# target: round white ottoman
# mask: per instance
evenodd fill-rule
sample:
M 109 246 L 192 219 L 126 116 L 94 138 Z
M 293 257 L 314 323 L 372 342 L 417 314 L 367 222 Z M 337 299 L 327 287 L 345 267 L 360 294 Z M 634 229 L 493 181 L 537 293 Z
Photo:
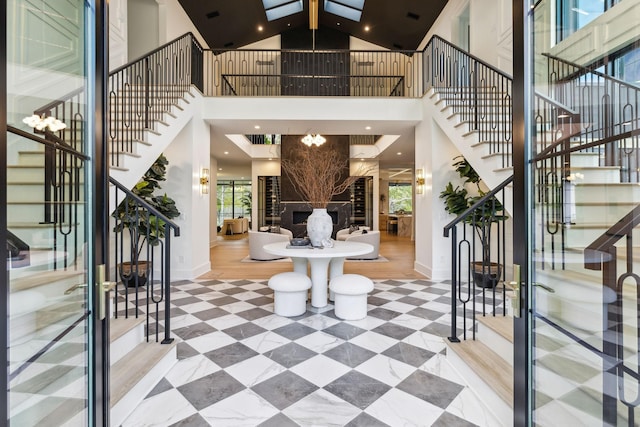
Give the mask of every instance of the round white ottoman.
M 369 278 L 355 274 L 345 274 L 331 279 L 330 284 L 330 289 L 334 294 L 334 310 L 337 317 L 344 320 L 357 320 L 365 318 L 367 313 L 367 294 L 372 291 L 374 287 L 373 283 Z
M 274 312 L 281 316 L 289 317 L 303 315 L 306 311 L 306 306 L 308 290 L 312 284 L 310 278 L 305 274 L 294 272 L 287 272 L 277 274 L 271 277 L 268 282 L 268 286 L 274 290 Z

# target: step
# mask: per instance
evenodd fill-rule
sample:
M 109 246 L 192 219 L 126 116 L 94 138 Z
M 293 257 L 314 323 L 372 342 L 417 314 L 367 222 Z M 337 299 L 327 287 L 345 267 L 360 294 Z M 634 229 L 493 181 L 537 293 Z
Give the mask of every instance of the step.
M 177 342 L 173 340 L 172 344 L 162 344 L 154 342 L 144 342 L 139 344 L 120 360 L 111 367 L 111 393 L 110 397 L 111 409 L 111 426 L 120 426 L 126 418 L 131 413 L 166 374 L 177 361 Z
M 483 404 L 505 427 L 512 425 L 513 419 L 513 367 L 490 348 L 481 342 L 472 340 L 464 340 L 458 343 L 451 343 L 447 341 L 446 357 L 449 362 L 466 381 L 469 387 Z
M 81 239 L 85 228 L 83 223 L 76 223 L 72 224 L 66 223 L 59 224 L 49 223 L 42 224 L 34 222 L 13 222 L 8 224 L 8 228 L 18 237 L 26 243 L 33 249 L 41 250 L 55 247 L 59 252 L 64 252 L 66 256 L 71 257 L 75 256 L 72 245 L 75 243 L 75 238 Z M 64 247 L 65 242 L 64 239 L 65 235 L 67 238 L 66 243 L 68 247 Z M 60 231 L 63 230 L 64 234 Z
M 15 223 L 19 222 L 28 223 L 38 223 L 44 220 L 45 203 L 41 201 L 40 202 L 34 201 L 32 202 L 11 202 L 7 203 L 7 219 L 8 223 Z M 85 202 L 49 202 L 45 205 L 56 207 L 53 209 L 63 209 L 68 213 L 70 209 L 78 209 L 78 217 L 82 219 L 84 212 Z
M 513 318 L 510 316 L 499 316 L 477 316 L 478 326 L 478 333 L 477 331 L 478 340 L 490 348 L 513 367 Z
M 640 203 L 640 185 L 635 183 L 611 183 L 607 184 L 593 183 L 577 183 L 575 189 L 576 203 L 601 202 L 609 203 L 614 202 L 635 202 Z
M 597 239 L 606 233 L 615 223 L 590 223 L 584 222 L 582 223 L 569 224 L 565 225 L 565 244 L 567 248 L 585 247 L 589 246 Z M 640 228 L 634 229 L 632 234 L 634 241 L 638 242 L 640 238 Z
M 7 183 L 7 202 L 33 202 L 42 201 L 45 199 L 44 194 L 44 184 L 41 182 L 21 182 L 15 181 Z M 80 192 L 82 196 L 84 189 L 84 184 L 79 182 Z M 68 193 L 70 192 L 66 191 L 67 196 L 66 199 L 69 200 Z
M 146 316 L 135 317 L 134 316 L 127 318 L 123 317 L 115 318 L 111 318 L 109 323 L 110 331 L 110 362 L 112 366 L 119 361 L 129 353 L 129 351 L 145 340 L 144 327 L 146 320 Z
M 599 221 L 606 224 L 613 224 L 622 218 L 636 207 L 639 203 L 627 202 L 615 202 L 609 203 L 590 202 L 586 203 L 575 203 L 575 222 L 580 223 Z

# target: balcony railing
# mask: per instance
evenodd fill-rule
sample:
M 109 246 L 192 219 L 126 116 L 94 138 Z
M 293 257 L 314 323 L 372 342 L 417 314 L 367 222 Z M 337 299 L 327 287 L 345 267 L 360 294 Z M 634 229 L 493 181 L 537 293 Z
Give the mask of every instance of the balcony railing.
M 400 97 L 417 98 L 423 95 L 422 61 L 423 51 L 386 51 L 340 50 L 306 51 L 300 50 L 204 50 L 204 96 L 348 96 L 371 97 Z

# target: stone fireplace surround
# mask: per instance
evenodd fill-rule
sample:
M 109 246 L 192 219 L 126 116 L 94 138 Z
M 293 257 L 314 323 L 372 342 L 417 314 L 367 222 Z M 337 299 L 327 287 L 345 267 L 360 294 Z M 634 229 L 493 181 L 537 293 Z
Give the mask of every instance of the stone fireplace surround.
M 280 207 L 280 223 L 281 227 L 288 229 L 293 233 L 294 237 L 304 237 L 306 234 L 306 218 L 311 214 L 313 210 L 309 204 L 304 202 L 281 202 Z M 334 240 L 337 231 L 348 227 L 351 214 L 351 203 L 347 201 L 342 202 L 330 202 L 326 210 L 333 219 L 333 228 L 332 237 Z

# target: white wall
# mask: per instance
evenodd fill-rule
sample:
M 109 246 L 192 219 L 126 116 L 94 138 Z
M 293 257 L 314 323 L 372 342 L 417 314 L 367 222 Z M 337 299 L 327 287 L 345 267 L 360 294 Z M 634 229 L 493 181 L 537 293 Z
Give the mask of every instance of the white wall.
M 209 240 L 210 194 L 206 195 L 200 194 L 199 178 L 202 168 L 210 167 L 210 130 L 208 124 L 201 119 L 200 108 L 196 108 L 194 116 L 164 152 L 169 164 L 166 181 L 161 188 L 174 198 L 181 215 L 175 222 L 181 227 L 180 237 L 172 239 L 172 280 L 187 279 L 192 279 L 210 271 L 209 248 Z
M 277 35 L 272 37 L 252 43 L 244 46 L 239 49 L 275 49 L 277 50 L 281 49 L 281 35 Z
M 127 0 L 110 0 L 109 5 L 109 69 L 112 70 L 126 64 L 128 60 L 128 48 L 127 44 L 128 36 L 128 25 Z
M 433 35 L 437 35 L 449 41 L 456 40 L 457 25 L 452 25 L 457 22 L 459 17 L 464 11 L 468 4 L 470 7 L 470 38 L 471 42 L 470 53 L 509 74 L 512 74 L 512 29 L 511 21 L 512 13 L 511 0 L 475 0 L 471 2 L 467 0 L 450 0 L 445 7 L 418 48 L 423 49 Z
M 435 280 L 450 278 L 450 240 L 443 237 L 443 227 L 454 218 L 444 210 L 444 204 L 439 198 L 439 194 L 449 181 L 454 181 L 458 178 L 451 166 L 453 157 L 460 154 L 448 137 L 431 116 L 433 109 L 424 107 L 422 121 L 415 127 L 415 169 L 421 168 L 425 170 L 426 182 L 424 195 L 416 195 L 414 214 L 416 241 L 415 270 Z M 511 2 L 507 0 L 450 0 L 420 45 L 420 49 L 424 48 L 433 35 L 437 35 L 447 40 L 456 40 L 456 23 L 468 4 L 470 17 L 470 52 L 492 65 L 510 74 L 512 70 L 512 59 Z M 426 104 L 433 101 L 426 98 L 421 101 Z
M 127 4 L 128 26 L 128 61 L 133 60 L 160 46 L 159 39 L 159 6 L 156 0 L 128 0 Z
M 203 38 L 177 0 L 156 0 L 159 6 L 159 44 L 161 45 L 174 39 L 188 32 L 192 32 L 196 38 L 205 48 L 208 47 Z
M 415 169 L 423 168 L 425 173 L 425 189 L 423 194 L 415 196 L 414 212 L 415 230 L 415 270 L 435 280 L 441 280 L 449 278 L 451 264 L 450 251 L 451 244 L 450 239 L 443 236 L 443 228 L 454 218 L 445 211 L 443 201 L 439 199 L 439 195 L 449 181 L 456 181 L 457 175 L 451 166 L 453 158 L 460 154 L 449 138 L 428 114 L 426 108 L 422 122 L 416 126 L 416 152 Z M 432 102 L 429 98 L 424 98 L 423 103 Z

